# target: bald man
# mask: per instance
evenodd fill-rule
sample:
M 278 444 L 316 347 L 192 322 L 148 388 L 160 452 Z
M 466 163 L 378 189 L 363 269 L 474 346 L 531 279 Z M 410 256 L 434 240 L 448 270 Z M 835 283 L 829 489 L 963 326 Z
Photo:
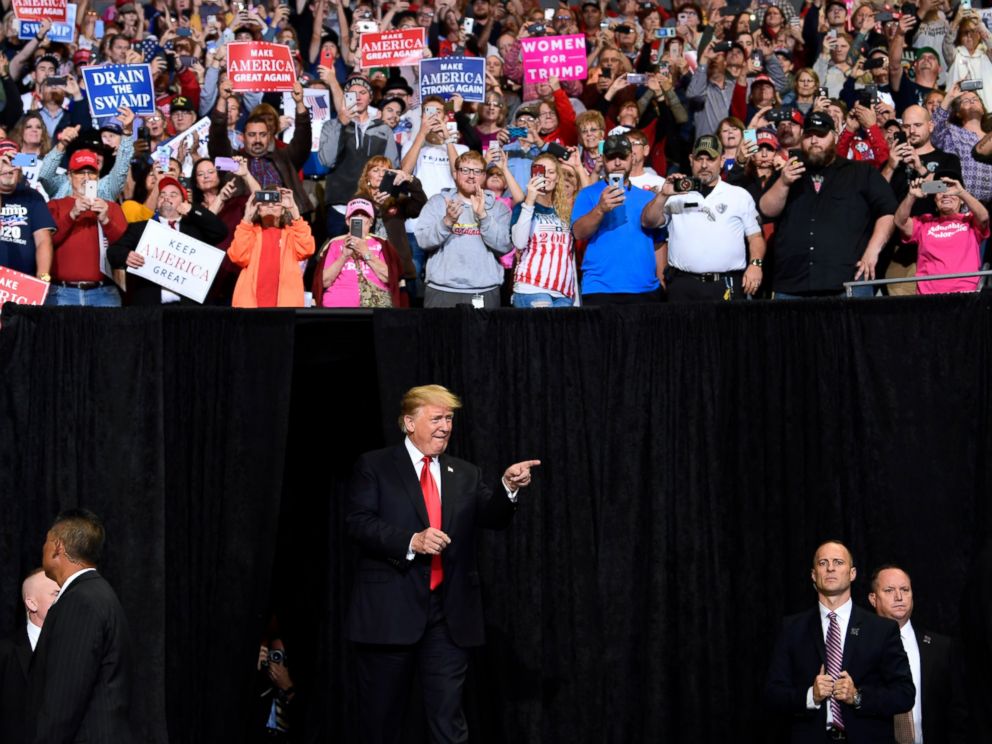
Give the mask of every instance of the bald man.
M 26 624 L 9 637 L 0 641 L 0 742 L 23 742 L 24 730 L 24 715 L 29 668 L 33 651 L 37 644 L 48 610 L 58 596 L 59 586 L 45 575 L 42 568 L 36 568 L 22 583 L 22 598 L 26 614 Z
M 903 113 L 902 128 L 906 141 L 891 148 L 889 159 L 881 173 L 890 183 L 899 203 L 905 198 L 909 190 L 909 178 L 927 178 L 938 170 L 961 182 L 961 163 L 957 155 L 937 149 L 930 141 L 934 126 L 929 111 L 921 105 L 911 105 Z M 903 243 L 896 231 L 885 253 L 892 256 L 884 272 L 885 278 L 898 278 L 916 275 L 916 245 Z M 937 207 L 931 195 L 914 203 L 912 216 L 937 213 Z M 916 295 L 916 284 L 889 285 L 888 291 L 890 295 Z

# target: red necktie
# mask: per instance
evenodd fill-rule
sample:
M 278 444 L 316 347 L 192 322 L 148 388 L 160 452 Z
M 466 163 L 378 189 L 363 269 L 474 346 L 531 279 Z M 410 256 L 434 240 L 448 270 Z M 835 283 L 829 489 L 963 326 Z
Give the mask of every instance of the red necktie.
M 424 498 L 429 521 L 431 527 L 440 530 L 442 518 L 440 495 L 430 469 L 431 458 L 426 456 L 423 459 L 423 466 L 420 478 L 420 483 Z M 443 572 L 441 555 L 437 554 L 432 557 L 431 569 L 430 588 L 432 592 L 443 581 Z
M 168 224 L 171 229 L 175 230 L 177 225 L 177 221 L 172 221 L 170 220 Z

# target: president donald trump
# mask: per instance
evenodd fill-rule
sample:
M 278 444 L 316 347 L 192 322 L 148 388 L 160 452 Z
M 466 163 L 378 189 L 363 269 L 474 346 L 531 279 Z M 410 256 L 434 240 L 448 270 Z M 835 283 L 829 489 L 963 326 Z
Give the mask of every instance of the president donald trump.
M 462 692 L 468 664 L 468 649 L 484 643 L 484 625 L 480 582 L 476 559 L 476 531 L 480 528 L 505 529 L 516 510 L 518 490 L 531 482 L 531 468 L 540 464 L 536 459 L 508 466 L 495 493 L 486 485 L 479 467 L 446 454 L 455 411 L 462 406 L 458 397 L 440 385 L 411 388 L 403 397 L 399 424 L 406 437 L 401 444 L 362 455 L 354 470 L 347 521 L 350 536 L 360 545 L 358 569 L 348 617 L 347 637 L 356 644 L 362 740 L 373 744 L 404 741 L 403 719 L 412 677 L 418 675 L 433 743 L 466 742 L 469 735 L 462 709 Z

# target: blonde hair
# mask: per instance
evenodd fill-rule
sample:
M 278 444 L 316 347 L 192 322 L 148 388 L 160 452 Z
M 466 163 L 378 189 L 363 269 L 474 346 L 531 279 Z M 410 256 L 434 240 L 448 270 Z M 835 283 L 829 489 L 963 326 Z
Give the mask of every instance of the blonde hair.
M 541 154 L 534 160 L 534 164 L 542 161 L 549 162 L 555 166 L 558 177 L 552 197 L 551 201 L 554 209 L 559 217 L 566 225 L 570 224 L 570 216 L 572 203 L 573 200 L 566 199 L 562 182 L 562 166 L 566 165 L 560 161 L 552 154 L 546 152 Z
M 400 430 L 406 434 L 407 430 L 404 420 L 407 416 L 415 416 L 419 409 L 427 405 L 435 405 L 456 410 L 463 406 L 459 397 L 441 385 L 432 384 L 414 387 L 408 390 L 404 395 L 401 401 L 401 411 L 398 421 Z

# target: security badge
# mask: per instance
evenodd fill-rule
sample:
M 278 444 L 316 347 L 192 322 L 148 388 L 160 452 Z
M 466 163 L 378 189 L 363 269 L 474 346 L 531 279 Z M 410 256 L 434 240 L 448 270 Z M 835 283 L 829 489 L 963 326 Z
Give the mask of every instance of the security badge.
M 724 214 L 727 209 L 727 205 L 722 203 L 717 205 L 716 206 L 716 210 L 720 215 Z

